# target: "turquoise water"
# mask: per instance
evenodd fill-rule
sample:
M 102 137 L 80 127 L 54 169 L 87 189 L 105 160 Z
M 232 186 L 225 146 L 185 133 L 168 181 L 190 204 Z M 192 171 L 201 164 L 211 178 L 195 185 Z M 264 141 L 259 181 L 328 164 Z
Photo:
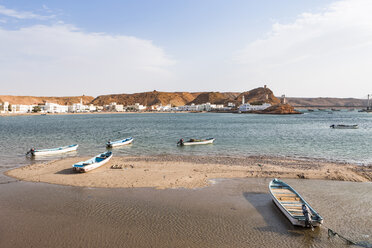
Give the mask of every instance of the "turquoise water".
M 114 149 L 114 155 L 152 155 L 171 154 L 194 155 L 229 155 L 240 156 L 259 155 L 319 158 L 329 160 L 368 164 L 372 164 L 372 114 L 343 111 L 330 113 L 326 112 L 311 112 L 300 115 L 277 116 L 273 115 L 199 113 L 129 114 L 63 115 L 0 117 L 0 145 L 2 161 L 1 166 L 12 167 L 18 165 L 27 164 L 33 161 L 23 155 L 32 147 L 39 149 L 63 146 L 78 143 L 79 147 L 77 153 L 72 153 L 67 156 L 78 156 L 95 155 L 106 150 L 105 144 L 109 139 L 113 140 L 125 138 L 131 136 L 135 138 L 133 145 Z M 184 147 L 177 147 L 176 142 L 181 138 L 207 138 L 216 137 L 215 145 Z M 328 128 L 332 124 L 358 124 L 360 129 L 352 130 L 338 130 Z M 55 159 L 59 157 L 52 157 L 46 159 Z

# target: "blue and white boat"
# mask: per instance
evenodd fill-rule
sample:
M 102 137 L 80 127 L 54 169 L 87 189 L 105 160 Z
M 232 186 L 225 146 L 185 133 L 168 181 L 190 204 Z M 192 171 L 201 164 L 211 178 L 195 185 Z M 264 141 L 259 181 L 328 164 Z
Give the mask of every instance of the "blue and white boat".
M 112 158 L 113 154 L 112 152 L 107 152 L 100 154 L 86 161 L 80 162 L 77 163 L 72 166 L 74 171 L 83 172 L 87 172 L 97 168 L 107 163 Z
M 75 145 L 71 145 L 57 148 L 45 149 L 36 150 L 33 148 L 29 150 L 26 154 L 26 155 L 30 154 L 33 156 L 49 155 L 53 155 L 63 153 L 74 151 L 76 151 L 78 147 L 78 144 L 73 144 Z
M 106 145 L 107 148 L 111 148 L 119 146 L 131 144 L 133 142 L 134 138 L 131 137 L 121 140 L 110 142 L 112 141 L 107 142 Z
M 305 227 L 314 227 L 319 226 L 323 223 L 323 219 L 293 188 L 284 182 L 278 179 L 273 179 L 269 184 L 269 188 L 270 194 L 274 202 L 277 206 L 289 220 L 293 225 Z

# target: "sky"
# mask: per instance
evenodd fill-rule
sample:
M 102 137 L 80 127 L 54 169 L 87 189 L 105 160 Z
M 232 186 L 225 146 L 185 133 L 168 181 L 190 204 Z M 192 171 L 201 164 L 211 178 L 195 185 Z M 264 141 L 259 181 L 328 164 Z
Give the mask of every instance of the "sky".
M 0 95 L 68 96 L 130 93 L 156 90 L 161 91 L 187 91 L 194 92 L 207 91 L 240 92 L 267 85 L 278 96 L 284 94 L 290 97 L 349 97 L 364 98 L 372 89 L 372 0 L 366 0 L 197 0 L 93 0 L 87 1 L 79 0 L 0 0 Z

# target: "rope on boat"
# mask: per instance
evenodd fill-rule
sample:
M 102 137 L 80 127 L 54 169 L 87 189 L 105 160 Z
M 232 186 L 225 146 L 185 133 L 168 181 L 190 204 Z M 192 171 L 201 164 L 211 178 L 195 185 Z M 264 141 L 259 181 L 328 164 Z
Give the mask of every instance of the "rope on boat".
M 372 248 L 372 244 L 369 244 L 371 243 L 365 241 L 359 242 L 355 242 L 341 235 L 328 227 L 324 225 L 323 226 L 328 229 L 328 238 L 332 238 L 336 236 L 340 238 L 342 240 L 348 245 L 353 245 L 366 248 Z

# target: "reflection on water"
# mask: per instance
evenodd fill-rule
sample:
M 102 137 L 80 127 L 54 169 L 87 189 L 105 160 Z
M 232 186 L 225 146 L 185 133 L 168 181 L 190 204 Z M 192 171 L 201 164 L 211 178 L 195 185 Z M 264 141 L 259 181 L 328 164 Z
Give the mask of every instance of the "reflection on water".
M 293 227 L 274 204 L 268 194 L 268 183 L 270 179 L 218 179 L 213 186 L 195 190 L 179 189 L 158 190 L 152 189 L 100 189 L 80 187 L 73 187 L 23 182 L 1 185 L 0 190 L 0 229 L 2 236 L 0 240 L 0 247 L 152 247 L 267 247 L 275 245 L 275 247 L 348 247 L 341 239 L 328 239 L 326 227 L 316 228 L 314 232 L 309 229 Z M 355 241 L 371 242 L 372 218 L 372 204 L 372 183 L 359 183 L 292 179 L 287 181 L 325 218 L 325 225 Z

